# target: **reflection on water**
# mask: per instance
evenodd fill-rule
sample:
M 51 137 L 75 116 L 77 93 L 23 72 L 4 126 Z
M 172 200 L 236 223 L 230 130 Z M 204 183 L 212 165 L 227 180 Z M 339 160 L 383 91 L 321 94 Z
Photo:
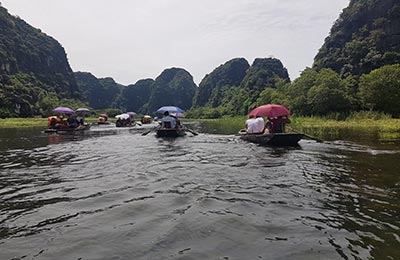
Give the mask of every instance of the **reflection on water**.
M 400 205 L 399 146 L 395 144 L 381 144 L 367 145 L 341 141 L 318 143 L 311 141 L 301 141 L 299 148 L 282 148 L 264 147 L 242 141 L 233 135 L 203 134 L 174 139 L 155 138 L 153 134 L 142 136 L 140 131 L 92 129 L 90 133 L 82 135 L 47 135 L 35 130 L 26 130 L 18 133 L 1 131 L 0 169 L 0 259 L 377 259 L 400 259 L 399 213 Z

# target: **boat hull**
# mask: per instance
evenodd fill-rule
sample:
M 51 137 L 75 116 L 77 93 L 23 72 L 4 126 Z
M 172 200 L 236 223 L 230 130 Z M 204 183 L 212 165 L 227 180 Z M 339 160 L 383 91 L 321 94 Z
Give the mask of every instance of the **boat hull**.
M 243 140 L 255 143 L 262 145 L 285 146 L 298 146 L 298 142 L 304 137 L 304 134 L 300 133 L 275 133 L 267 135 L 261 134 L 242 134 L 240 138 Z
M 157 137 L 180 137 L 186 135 L 185 131 L 182 129 L 158 129 L 156 132 Z

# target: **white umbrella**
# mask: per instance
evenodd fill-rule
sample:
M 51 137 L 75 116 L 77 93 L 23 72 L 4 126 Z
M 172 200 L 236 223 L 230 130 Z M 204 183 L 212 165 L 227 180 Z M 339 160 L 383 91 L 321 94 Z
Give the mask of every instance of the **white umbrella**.
M 125 113 L 124 114 L 116 115 L 115 118 L 120 119 L 126 119 L 130 118 L 130 115 Z

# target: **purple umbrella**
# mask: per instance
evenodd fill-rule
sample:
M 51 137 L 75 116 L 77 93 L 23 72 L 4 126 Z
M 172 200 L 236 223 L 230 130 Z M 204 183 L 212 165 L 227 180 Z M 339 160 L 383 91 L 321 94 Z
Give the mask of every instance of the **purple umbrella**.
M 73 114 L 76 112 L 70 108 L 66 107 L 58 107 L 54 109 L 53 108 L 53 112 L 58 113 L 69 115 Z

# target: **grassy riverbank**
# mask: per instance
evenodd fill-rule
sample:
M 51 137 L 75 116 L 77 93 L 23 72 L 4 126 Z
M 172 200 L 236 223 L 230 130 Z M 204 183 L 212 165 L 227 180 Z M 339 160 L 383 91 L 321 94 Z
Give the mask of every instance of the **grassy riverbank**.
M 400 119 L 384 118 L 386 117 L 374 119 L 359 117 L 350 117 L 345 120 L 337 120 L 318 117 L 298 117 L 292 116 L 291 119 L 292 123 L 287 125 L 287 130 L 294 132 L 303 132 L 321 137 L 326 137 L 326 138 L 343 135 L 347 133 L 354 133 L 358 132 L 372 135 L 376 135 L 380 138 L 385 139 L 400 139 Z M 231 133 L 236 133 L 239 129 L 244 128 L 244 123 L 247 118 L 245 116 L 216 119 L 208 119 L 192 120 L 206 122 L 217 132 L 224 132 L 223 129 L 231 129 Z
M 33 127 L 41 127 L 39 126 L 46 127 L 47 125 L 47 118 L 9 118 L 5 119 L 0 119 L 0 128 L 17 128 L 28 127 L 26 128 Z
M 351 132 L 354 133 L 356 132 L 374 134 L 383 139 L 400 139 L 400 119 L 395 119 L 386 117 L 382 117 L 374 119 L 362 117 L 350 117 L 345 120 L 337 120 L 318 117 L 298 117 L 292 116 L 291 119 L 292 123 L 287 126 L 288 131 L 292 131 L 303 132 L 321 137 L 338 136 Z M 228 133 L 230 134 L 237 133 L 244 125 L 246 118 L 245 116 L 237 116 L 239 117 L 234 117 L 215 119 L 186 119 L 183 121 L 194 121 L 207 122 L 211 127 L 215 133 Z M 0 128 L 45 127 L 47 126 L 47 118 L 10 118 L 6 119 L 0 119 Z M 96 122 L 98 119 L 94 117 L 92 118 L 86 118 L 86 122 Z
M 47 118 L 8 118 L 6 119 L 0 119 L 0 128 L 24 128 L 37 127 L 41 127 L 46 128 L 47 126 Z M 89 123 L 92 122 L 97 122 L 99 118 L 95 117 L 87 117 L 89 118 L 85 118 L 85 121 Z

